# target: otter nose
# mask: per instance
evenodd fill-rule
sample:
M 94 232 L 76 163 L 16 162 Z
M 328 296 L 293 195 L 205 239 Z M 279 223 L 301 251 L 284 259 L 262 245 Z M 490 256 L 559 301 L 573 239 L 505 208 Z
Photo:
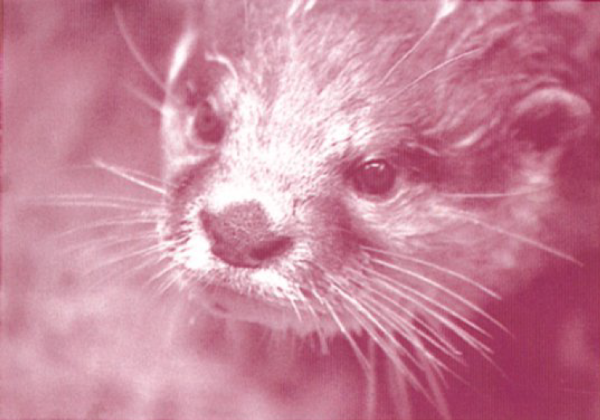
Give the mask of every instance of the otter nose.
M 282 254 L 291 246 L 292 242 L 290 237 L 279 234 L 271 229 L 271 223 L 263 207 L 258 202 L 246 202 L 228 206 L 216 215 L 206 211 L 201 211 L 200 216 L 203 227 L 212 241 L 211 251 L 217 257 L 233 266 L 240 267 L 256 267 Z

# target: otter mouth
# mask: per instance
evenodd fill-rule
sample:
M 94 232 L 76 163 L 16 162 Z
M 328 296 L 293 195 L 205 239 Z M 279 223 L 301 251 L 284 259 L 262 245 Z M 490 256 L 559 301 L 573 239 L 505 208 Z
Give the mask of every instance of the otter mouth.
M 263 324 L 276 325 L 284 324 L 288 325 L 296 316 L 288 307 L 262 297 L 253 296 L 247 293 L 243 293 L 225 285 L 211 285 L 203 289 L 199 298 L 201 302 L 210 313 L 218 317 L 234 319 Z
M 299 302 L 294 303 L 290 300 L 286 300 L 273 297 L 257 296 L 237 290 L 219 281 L 219 284 L 212 284 L 207 287 L 201 287 L 195 296 L 201 305 L 214 317 L 262 325 L 276 331 L 284 331 L 291 330 L 303 336 L 318 331 L 322 334 L 333 335 L 338 331 L 337 325 L 326 313 L 315 307 L 311 307 L 312 311 L 308 309 L 309 305 Z M 346 319 L 345 324 L 350 328 L 352 324 Z M 341 313 L 340 317 L 345 318 Z

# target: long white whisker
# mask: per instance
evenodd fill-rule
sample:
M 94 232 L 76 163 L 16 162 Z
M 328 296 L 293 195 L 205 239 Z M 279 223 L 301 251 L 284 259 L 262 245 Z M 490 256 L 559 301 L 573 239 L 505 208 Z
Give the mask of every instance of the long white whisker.
M 435 402 L 433 405 L 438 411 L 444 420 L 450 420 L 451 416 L 447 401 L 443 394 L 442 390 L 440 388 L 440 381 L 445 381 L 436 363 L 428 363 L 428 355 L 417 351 L 417 357 L 423 360 L 423 365 L 427 367 L 423 370 L 425 374 L 428 385 L 432 392 L 432 397 Z M 412 336 L 410 340 L 420 341 L 419 337 Z
M 125 24 L 124 18 L 120 7 L 115 4 L 113 8 L 118 28 L 128 48 L 137 62 L 148 76 L 163 92 L 167 92 L 167 88 L 155 69 L 146 61 L 133 39 Z
M 428 399 L 427 391 L 422 385 L 418 379 L 407 367 L 400 357 L 397 350 L 401 349 L 406 356 L 419 368 L 421 368 L 416 360 L 398 343 L 396 339 L 392 337 L 392 341 L 390 342 L 388 337 L 382 337 L 380 333 L 386 335 L 384 330 L 379 327 L 371 325 L 367 323 L 368 319 L 365 319 L 355 312 L 355 309 L 347 308 L 345 309 L 351 314 L 361 327 L 377 345 L 377 346 L 381 348 L 395 368 L 403 373 L 403 374 L 414 387 L 423 393 Z M 352 308 L 355 306 L 350 302 L 347 302 L 350 303 Z M 382 341 L 386 338 L 386 342 Z
M 158 293 L 161 294 L 166 293 L 169 289 L 175 285 L 180 284 L 178 285 L 182 285 L 185 283 L 181 280 L 185 277 L 186 273 L 184 270 L 180 270 L 177 272 L 173 272 L 174 275 L 170 277 L 167 281 L 162 282 L 162 283 L 158 289 Z
M 392 101 L 396 98 L 400 96 L 408 90 L 413 87 L 426 78 L 434 73 L 439 71 L 451 64 L 458 61 L 463 59 L 470 55 L 482 50 L 482 48 L 475 48 L 477 49 L 470 50 L 448 59 L 424 73 L 411 82 L 406 85 L 395 94 L 393 98 L 389 99 Z
M 397 396 L 400 398 L 391 398 L 395 408 L 395 412 L 399 414 L 399 419 L 412 419 L 412 406 L 409 400 L 409 393 L 407 381 L 403 373 L 395 369 L 391 361 L 388 361 L 391 367 L 390 369 L 386 369 L 388 381 L 392 388 L 391 396 Z
M 163 252 L 166 248 L 164 244 L 159 243 L 153 246 L 137 249 L 132 252 L 122 255 L 117 258 L 110 259 L 97 266 L 92 268 L 87 274 L 91 273 L 98 270 L 103 269 L 135 257 L 141 257 L 159 253 Z
M 107 248 L 118 245 L 146 240 L 150 240 L 154 241 L 156 238 L 156 234 L 152 231 L 142 234 L 138 234 L 134 236 L 124 236 L 121 234 L 106 235 L 101 237 L 79 242 L 71 246 L 64 248 L 61 252 L 63 253 L 80 252 L 88 252 L 92 250 L 99 252 Z
M 398 60 L 394 63 L 382 79 L 381 84 L 383 86 L 396 69 L 411 55 L 415 52 L 422 43 L 433 31 L 437 26 L 440 20 L 436 18 L 432 23 L 407 52 Z
M 336 312 L 329 302 L 325 299 L 321 297 L 319 293 L 315 289 L 312 292 L 319 302 L 327 310 L 338 327 L 340 331 L 350 345 L 362 368 L 366 375 L 371 370 L 370 363 L 359 347 L 355 340 L 345 326 L 341 321 L 338 316 Z
M 553 255 L 582 267 L 585 265 L 576 259 L 574 257 L 534 239 L 525 236 L 490 224 L 479 219 L 467 212 L 455 211 L 449 211 L 450 214 L 453 214 L 465 220 L 494 232 L 507 236 Z
M 405 293 L 399 292 L 399 288 L 419 297 L 430 304 L 448 313 L 485 336 L 489 336 L 486 332 L 467 319 L 441 303 L 434 300 L 430 297 L 406 285 L 395 282 L 391 282 L 387 279 L 382 277 L 376 272 L 371 273 L 378 278 L 380 286 L 397 295 L 402 298 L 407 299 L 421 308 L 427 313 L 436 319 L 472 346 L 488 353 L 489 349 L 470 333 L 460 326 L 427 306 L 422 302 L 413 298 L 408 298 Z
M 369 339 L 367 350 L 371 371 L 367 377 L 366 394 L 366 405 L 365 412 L 367 420 L 375 420 L 375 412 L 377 401 L 377 347 L 375 341 Z
M 361 245 L 361 248 L 366 250 L 371 251 L 392 257 L 409 261 L 432 268 L 453 277 L 463 281 L 477 288 L 492 297 L 498 300 L 501 300 L 501 296 L 487 288 L 483 286 L 473 279 L 453 270 L 447 268 L 422 259 L 400 253 L 394 253 L 382 250 L 367 246 Z
M 430 326 L 420 321 L 419 324 L 428 330 L 432 336 L 431 337 L 419 330 L 416 326 L 397 316 L 395 312 L 388 308 L 381 306 L 379 302 L 372 298 L 364 297 L 363 300 L 364 304 L 369 308 L 381 310 L 387 314 L 388 318 L 387 318 L 392 326 L 397 326 L 401 327 L 401 331 L 407 335 L 411 332 L 424 338 L 427 342 L 447 355 L 457 361 L 462 362 L 462 353 L 457 350 L 454 346 L 447 342 L 442 342 L 439 338 L 435 339 L 432 337 L 437 337 L 437 331 L 433 331 Z M 396 302 L 390 299 L 391 303 L 393 303 L 396 309 L 401 308 Z M 379 293 L 379 298 L 385 298 L 385 295 Z M 373 288 L 368 290 L 375 292 Z M 400 321 L 401 325 L 396 324 Z
M 433 280 L 414 271 L 398 267 L 380 259 L 376 259 L 376 262 L 390 269 L 407 275 L 414 279 L 419 280 L 447 294 L 482 316 L 507 333 L 509 331 L 503 325 L 481 308 L 457 293 Z M 487 335 L 485 332 L 465 318 L 455 313 L 453 314 L 479 331 Z
M 486 193 L 441 193 L 440 195 L 445 197 L 461 199 L 469 198 L 486 199 L 504 198 L 511 197 L 525 196 L 540 193 L 548 190 L 551 187 L 544 187 L 535 189 L 505 193 L 488 192 Z
M 164 258 L 159 254 L 159 258 L 147 258 L 140 263 L 134 266 L 129 268 L 126 271 L 118 273 L 121 280 L 126 280 L 130 278 L 149 266 L 154 265 L 160 264 Z
M 346 293 L 338 286 L 334 283 L 333 287 L 344 299 L 370 322 L 383 334 L 384 338 L 388 340 L 389 345 L 381 342 L 377 343 L 384 351 L 388 347 L 390 354 L 395 353 L 399 350 L 403 355 L 418 366 L 418 362 L 401 344 L 385 325 L 383 325 L 381 320 L 372 312 L 354 298 Z M 375 337 L 374 333 L 370 333 L 372 337 Z M 360 317 L 355 317 L 359 320 L 360 320 Z M 362 328 L 366 328 L 364 324 Z M 390 350 L 389 346 L 393 346 Z M 421 349 L 426 352 L 426 349 Z
M 153 185 L 133 175 L 126 169 L 121 168 L 117 166 L 108 164 L 100 160 L 94 160 L 94 164 L 100 168 L 106 170 L 106 171 L 131 182 L 134 184 L 141 186 L 150 190 L 158 193 L 162 195 L 166 195 L 166 192 L 164 188 Z
M 326 337 L 321 324 L 320 319 L 310 301 L 308 299 L 303 302 L 305 307 L 311 315 L 314 325 L 316 328 L 317 334 L 319 341 L 322 354 L 329 354 L 329 348 L 326 341 Z M 311 287 L 311 294 L 314 287 L 311 281 L 309 284 Z
M 134 205 L 131 203 L 120 203 L 113 201 L 90 200 L 68 199 L 69 198 L 54 199 L 51 197 L 46 199 L 34 198 L 36 199 L 26 199 L 28 203 L 32 205 L 56 207 L 77 207 L 98 208 L 120 210 L 130 212 L 139 212 L 148 207 L 140 204 Z
M 71 202 L 76 203 L 93 203 L 97 202 L 102 203 L 137 204 L 145 206 L 144 209 L 148 206 L 156 206 L 160 204 L 160 201 L 154 200 L 146 200 L 120 196 L 108 196 L 89 194 L 59 194 L 55 195 L 49 195 L 40 197 L 41 202 L 54 200 L 59 203 L 63 201 L 69 203 Z
M 156 111 L 159 115 L 163 115 L 162 103 L 158 100 L 143 92 L 138 88 L 128 85 L 130 84 L 125 84 L 125 89 L 131 93 L 133 97 L 134 97 L 143 103 L 143 104 L 148 106 L 151 110 Z
M 431 329 L 429 325 L 419 320 L 413 313 L 391 297 L 374 287 L 377 283 L 371 285 L 368 281 L 364 281 L 360 284 L 365 290 L 375 295 L 380 299 L 391 304 L 394 310 L 406 313 L 410 319 L 403 318 L 398 314 L 390 309 L 389 313 L 393 314 L 395 318 L 401 319 L 402 325 L 410 330 L 416 331 L 419 335 L 424 334 L 416 328 L 409 320 L 412 319 L 428 331 L 432 336 L 425 338 L 433 345 L 441 350 L 449 356 L 456 360 L 461 361 L 462 352 L 458 351 L 451 343 L 433 340 L 433 336 L 440 340 L 438 332 Z M 419 301 L 408 294 L 402 292 L 394 288 L 393 294 L 418 306 L 424 311 L 436 318 L 442 318 L 448 327 L 453 330 L 457 329 L 462 330 L 459 326 L 443 317 L 432 309 L 426 306 Z M 373 297 L 363 296 L 363 300 L 369 302 L 377 303 Z M 373 271 L 372 274 L 376 277 L 381 280 L 379 274 Z M 377 307 L 385 311 L 385 308 L 378 305 Z M 356 271 L 355 274 L 360 275 Z
M 85 225 L 76 227 L 59 233 L 55 236 L 58 238 L 70 235 L 87 231 L 91 231 L 96 229 L 116 227 L 124 229 L 127 228 L 136 228 L 148 224 L 155 224 L 159 219 L 152 217 L 137 217 L 133 218 L 129 217 L 121 217 L 119 218 L 113 218 L 99 221 L 94 223 L 90 223 Z
M 286 295 L 289 302 L 293 309 L 295 314 L 298 319 L 298 321 L 303 322 L 303 319 L 299 310 L 297 306 L 292 297 Z

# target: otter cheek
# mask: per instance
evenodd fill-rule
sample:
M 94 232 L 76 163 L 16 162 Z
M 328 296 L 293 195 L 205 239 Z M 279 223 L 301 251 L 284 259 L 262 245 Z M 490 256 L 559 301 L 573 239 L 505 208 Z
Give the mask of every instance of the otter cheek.
M 306 232 L 308 243 L 312 256 L 317 264 L 330 268 L 340 269 L 344 265 L 348 264 L 360 241 L 358 233 L 354 231 L 351 215 L 341 201 L 335 198 L 322 197 L 312 201 L 308 207 L 304 210 L 307 228 Z

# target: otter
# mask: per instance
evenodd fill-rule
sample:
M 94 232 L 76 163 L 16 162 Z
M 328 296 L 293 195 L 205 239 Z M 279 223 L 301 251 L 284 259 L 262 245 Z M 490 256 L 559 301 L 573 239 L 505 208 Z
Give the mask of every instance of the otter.
M 447 419 L 450 415 L 438 388 L 451 363 L 462 360 L 462 345 L 491 358 L 485 339 L 488 329 L 500 331 L 504 328 L 486 309 L 486 305 L 525 287 L 552 260 L 575 266 L 583 265 L 568 242 L 583 243 L 575 225 L 598 225 L 575 209 L 569 180 L 582 178 L 567 162 L 572 149 L 586 147 L 593 113 L 589 102 L 569 85 L 564 40 L 539 22 L 532 4 L 462 4 L 453 0 L 427 3 L 297 1 L 276 5 L 259 2 L 211 4 L 188 25 L 174 49 L 161 108 L 165 189 L 164 217 L 159 224 L 159 236 L 170 252 L 171 272 L 166 278 L 186 289 L 203 289 L 195 296 L 214 315 L 257 323 L 273 330 L 291 331 L 301 337 L 315 335 L 323 341 L 340 334 L 347 340 L 365 371 L 370 367 L 366 348 L 354 336 L 364 334 L 407 385 L 422 390 Z M 233 16 L 237 33 L 211 25 L 220 16 Z
M 176 344 L 199 357 L 222 362 L 205 370 L 218 378 L 209 384 L 220 389 L 251 377 L 252 399 L 275 408 L 289 400 L 297 407 L 314 404 L 315 411 L 298 411 L 297 416 L 376 419 L 473 418 L 560 418 L 566 414 L 544 398 L 559 389 L 521 378 L 509 355 L 524 330 L 532 340 L 537 324 L 527 324 L 527 310 L 539 302 L 538 315 L 550 319 L 556 310 L 594 336 L 594 303 L 581 297 L 599 292 L 594 273 L 599 233 L 597 105 L 578 80 L 567 34 L 552 30 L 552 6 L 505 2 L 405 1 L 256 0 L 240 2 L 185 1 L 183 17 L 161 72 L 145 59 L 127 28 L 127 10 L 114 9 L 119 29 L 134 56 L 161 91 L 159 100 L 143 98 L 159 115 L 161 173 L 154 177 L 97 160 L 96 166 L 156 195 L 155 204 L 127 197 L 118 201 L 75 198 L 68 203 L 136 208 L 133 223 L 144 223 L 151 245 L 128 254 L 116 246 L 117 258 L 153 268 L 144 280 L 174 294 Z M 590 346 L 588 339 L 569 340 L 579 354 L 592 349 L 591 361 L 598 361 L 595 335 Z M 591 402 L 598 393 L 597 376 L 584 391 Z M 578 299 L 556 302 L 558 290 Z M 117 217 L 101 223 L 125 225 L 129 219 Z M 583 363 L 586 381 L 593 362 Z M 496 390 L 501 382 L 520 385 Z M 267 411 L 258 410 L 255 418 L 268 418 Z M 543 388 L 538 397 L 527 384 Z

